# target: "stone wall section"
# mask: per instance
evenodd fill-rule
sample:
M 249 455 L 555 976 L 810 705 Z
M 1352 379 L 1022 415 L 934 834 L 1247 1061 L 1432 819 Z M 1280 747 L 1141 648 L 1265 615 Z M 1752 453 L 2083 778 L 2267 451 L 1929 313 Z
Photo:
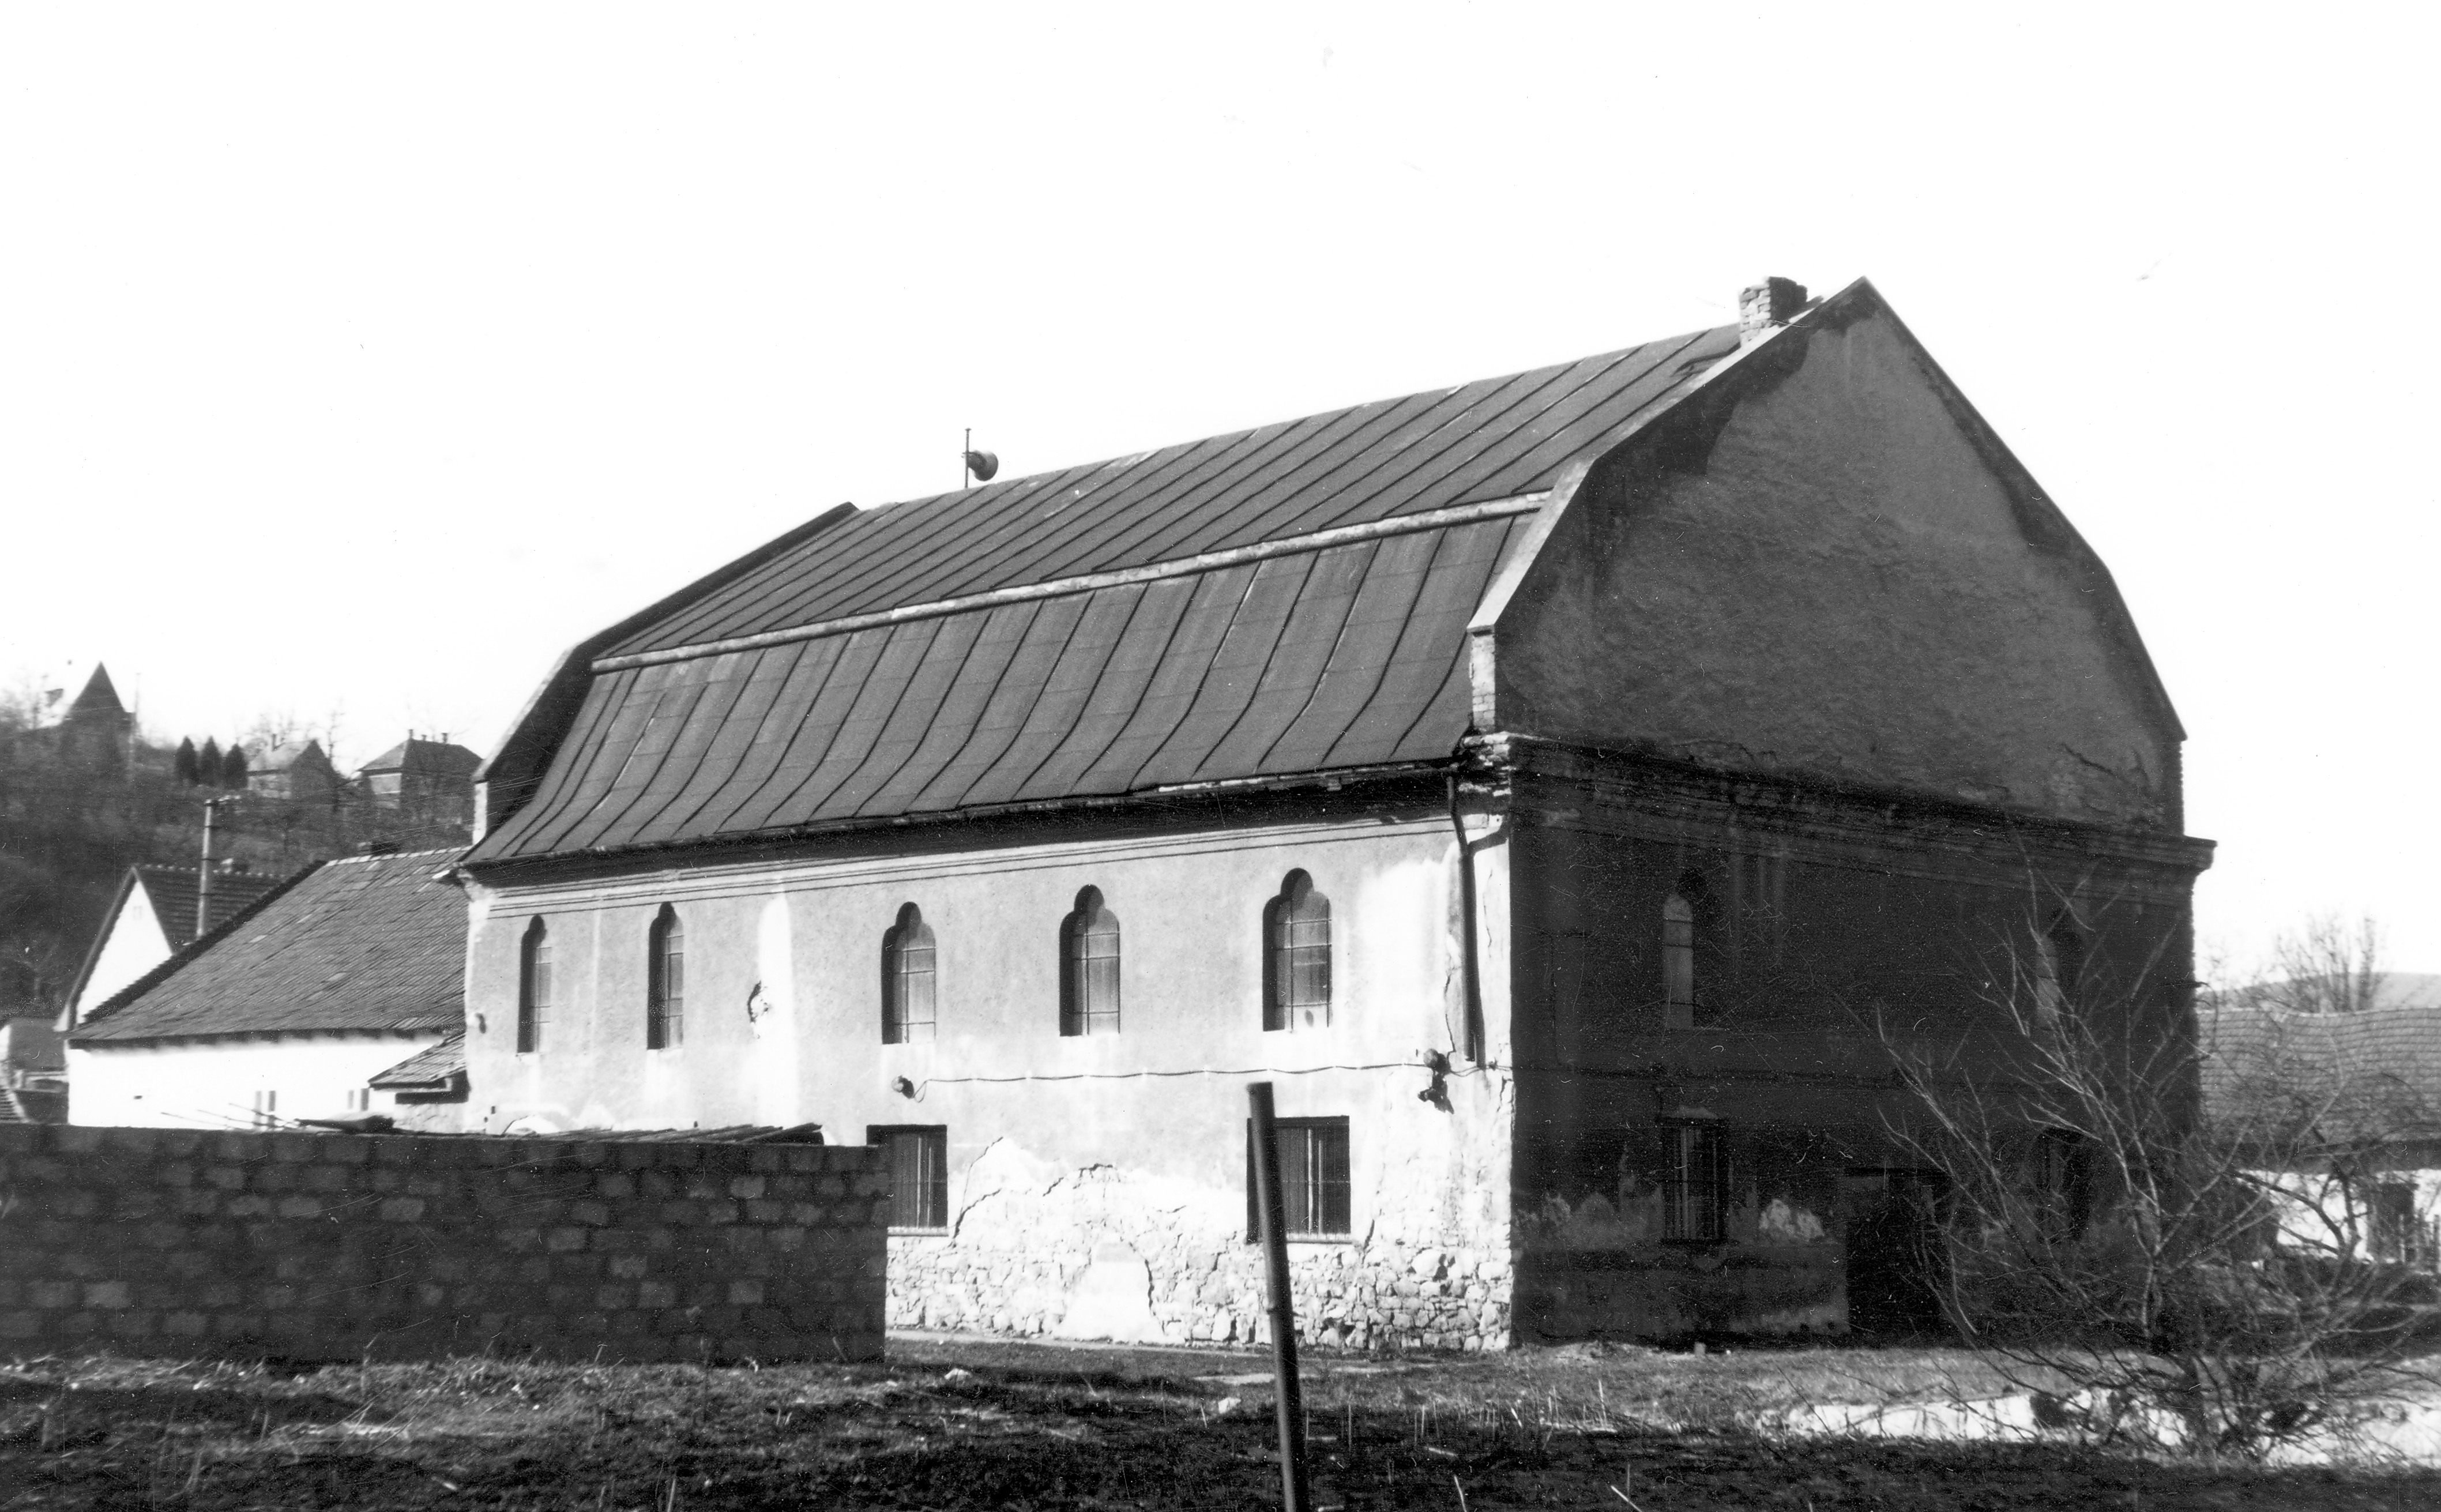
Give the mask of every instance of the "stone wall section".
M 436 1358 L 489 1352 L 603 1360 L 877 1359 L 882 1349 L 889 1179 L 878 1151 L 863 1147 L 16 1126 L 0 1128 L 0 1352 L 23 1354 L 99 1347 L 131 1354 L 270 1358 L 296 1361 Z
M 1008 1181 L 978 1196 L 970 1184 L 947 1233 L 896 1233 L 890 1237 L 889 1322 L 895 1326 L 1161 1343 L 1252 1343 L 1267 1338 L 1261 1257 L 1234 1204 L 1105 1167 L 1063 1173 L 1040 1183 Z M 1512 1263 L 1503 1226 L 1462 1225 L 1455 1235 L 1416 1223 L 1418 1204 L 1392 1204 L 1347 1241 L 1294 1241 L 1290 1245 L 1293 1292 L 1301 1342 L 1323 1348 L 1500 1350 L 1511 1342 Z

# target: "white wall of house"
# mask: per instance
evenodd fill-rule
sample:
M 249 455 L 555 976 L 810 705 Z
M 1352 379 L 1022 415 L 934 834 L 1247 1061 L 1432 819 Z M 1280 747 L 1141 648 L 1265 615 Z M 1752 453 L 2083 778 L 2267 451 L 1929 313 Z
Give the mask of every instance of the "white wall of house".
M 94 1125 L 226 1128 L 246 1126 L 259 1094 L 272 1093 L 280 1119 L 342 1117 L 364 1113 L 369 1078 L 440 1040 L 438 1032 L 416 1033 L 288 1034 L 145 1045 L 72 1045 L 68 1053 L 71 1124 Z
M 127 889 L 124 904 L 106 927 L 107 932 L 93 969 L 81 993 L 69 1008 L 71 1024 L 151 970 L 170 959 L 173 952 L 146 888 L 139 885 Z
M 1348 1239 L 1297 1245 L 1309 1323 L 1323 1339 L 1493 1345 L 1507 1341 L 1510 1160 L 1507 980 L 1506 853 L 1493 819 L 1474 819 L 1482 993 L 1492 1067 L 1450 1081 L 1448 1113 L 1418 1098 L 1433 1079 L 1419 1062 L 1464 1047 L 1456 842 L 1446 812 L 1426 811 L 926 855 L 690 867 L 609 879 L 470 891 L 469 1126 L 538 1130 L 821 1121 L 831 1140 L 859 1143 L 872 1125 L 940 1125 L 948 1131 L 949 1230 L 893 1238 L 893 1315 L 896 1323 L 1156 1340 L 1254 1337 L 1260 1286 L 1244 1236 L 1246 1083 L 1271 1079 L 1281 1117 L 1347 1118 L 1353 1221 Z M 1263 910 L 1292 869 L 1304 869 L 1332 907 L 1332 1011 L 1328 1030 L 1266 1033 L 1261 1015 Z M 1122 1022 L 1116 1036 L 1060 1035 L 1058 927 L 1087 885 L 1099 889 L 1122 927 Z M 882 936 L 909 901 L 920 907 L 937 945 L 938 1026 L 931 1043 L 880 1043 Z M 686 952 L 684 1046 L 645 1049 L 646 934 L 664 903 L 684 921 Z M 519 941 L 537 917 L 553 939 L 556 999 L 537 1053 L 515 1053 Z

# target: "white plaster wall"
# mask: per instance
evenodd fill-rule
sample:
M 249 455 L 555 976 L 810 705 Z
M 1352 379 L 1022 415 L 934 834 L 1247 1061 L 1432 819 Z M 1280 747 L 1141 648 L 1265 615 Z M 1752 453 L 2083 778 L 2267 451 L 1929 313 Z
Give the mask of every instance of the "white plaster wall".
M 1454 840 L 1446 814 L 1322 821 L 928 856 L 710 867 L 470 894 L 470 1126 L 546 1130 L 820 1121 L 834 1142 L 860 1143 L 871 1125 L 945 1125 L 949 1145 L 951 1233 L 894 1238 L 894 1317 L 899 1322 L 1158 1338 L 1252 1337 L 1260 1292 L 1242 1236 L 1245 1084 L 1273 1080 L 1280 1115 L 1349 1117 L 1355 1239 L 1298 1246 L 1315 1326 L 1335 1305 L 1349 1341 L 1506 1341 L 1509 1162 L 1506 846 L 1488 821 L 1477 820 L 1478 929 L 1491 1069 L 1461 1067 L 1446 1113 L 1423 1102 L 1425 1054 L 1463 1049 Z M 1291 868 L 1305 869 L 1332 905 L 1333 1024 L 1321 1033 L 1267 1033 L 1260 1028 L 1261 912 Z M 1058 927 L 1084 886 L 1098 886 L 1123 928 L 1122 1034 L 1076 1039 L 1058 1034 Z M 910 900 L 935 931 L 938 1035 L 931 1044 L 880 1044 L 880 940 Z M 685 1044 L 663 1052 L 644 1049 L 645 936 L 661 904 L 677 908 L 686 927 Z M 514 1053 L 518 941 L 536 915 L 553 934 L 559 1002 L 539 1053 Z M 1393 1269 L 1424 1296 L 1395 1308 Z
M 297 1035 L 148 1046 L 71 1046 L 68 1054 L 71 1124 L 94 1125 L 226 1128 L 247 1125 L 256 1091 L 274 1090 L 280 1118 L 349 1116 L 348 1092 L 364 1090 L 371 1077 L 440 1040 L 440 1034 Z
M 129 889 L 125 903 L 112 921 L 92 973 L 70 1011 L 78 1018 L 172 957 L 172 951 L 145 888 L 138 886 Z

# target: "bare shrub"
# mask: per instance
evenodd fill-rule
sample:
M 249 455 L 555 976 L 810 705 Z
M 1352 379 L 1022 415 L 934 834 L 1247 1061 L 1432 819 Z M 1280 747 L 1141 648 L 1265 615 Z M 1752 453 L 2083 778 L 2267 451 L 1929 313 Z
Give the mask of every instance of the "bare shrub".
M 2201 1028 L 2162 983 L 2165 946 L 2124 981 L 2101 970 L 2063 974 L 2056 925 L 2006 946 L 1990 993 L 1993 1035 L 1934 1050 L 1919 1036 L 1882 1036 L 1919 1096 L 1900 1138 L 1949 1181 L 1929 1230 L 1940 1251 L 1924 1257 L 1954 1326 L 2034 1401 L 2046 1422 L 2175 1451 L 2255 1458 L 2304 1436 L 2338 1436 L 2429 1377 L 2419 1360 L 2436 1319 L 2433 1277 L 2380 1245 L 2385 1179 L 2403 1145 L 2434 1133 L 2433 1108 L 2401 1079 L 2331 1062 L 2302 1039 L 2260 1033 L 2260 1019 L 2294 1017 L 2281 1007 L 2207 1000 Z M 2359 973 L 2375 981 L 2368 927 L 2305 937 L 2340 951 L 2349 972 L 2325 990 L 2354 992 Z

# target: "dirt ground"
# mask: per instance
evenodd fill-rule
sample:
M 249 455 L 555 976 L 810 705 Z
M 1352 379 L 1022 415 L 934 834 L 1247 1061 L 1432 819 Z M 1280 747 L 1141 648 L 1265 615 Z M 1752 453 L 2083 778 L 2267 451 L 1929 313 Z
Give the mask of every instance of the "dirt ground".
M 89 1359 L 0 1362 L 0 1508 L 493 1508 L 647 1509 L 775 1507 L 1148 1508 L 1278 1505 L 1266 1361 L 1257 1354 L 1049 1347 L 962 1339 L 901 1338 L 884 1364 L 714 1369 L 548 1365 L 497 1359 L 309 1370 Z M 1437 1360 L 1312 1360 L 1306 1376 L 1317 1504 L 1323 1507 L 1622 1507 L 1647 1512 L 1773 1508 L 1998 1509 L 2404 1509 L 2441 1506 L 2441 1470 L 2273 1471 L 2157 1463 L 2065 1449 L 1770 1437 L 1739 1427 L 1774 1409 L 1810 1400 L 1885 1401 L 1988 1387 L 1970 1358 L 1941 1351 L 1796 1350 L 1704 1356 L 1586 1347 Z

